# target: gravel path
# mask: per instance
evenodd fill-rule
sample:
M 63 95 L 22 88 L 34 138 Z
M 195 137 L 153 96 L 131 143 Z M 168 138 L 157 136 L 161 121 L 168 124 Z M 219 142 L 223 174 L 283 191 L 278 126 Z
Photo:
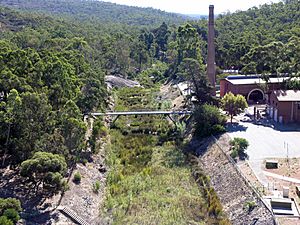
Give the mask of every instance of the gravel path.
M 300 180 L 298 179 L 289 177 L 276 174 L 270 172 L 264 171 L 264 173 L 267 177 L 268 176 L 278 179 L 286 181 L 297 184 L 300 184 Z

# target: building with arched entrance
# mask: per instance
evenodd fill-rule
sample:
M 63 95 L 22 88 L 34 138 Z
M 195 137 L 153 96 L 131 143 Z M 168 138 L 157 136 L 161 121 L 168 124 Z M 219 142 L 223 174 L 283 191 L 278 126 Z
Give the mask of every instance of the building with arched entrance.
M 281 89 L 281 84 L 290 77 L 270 77 L 267 84 L 259 75 L 238 75 L 236 76 L 229 76 L 221 80 L 220 81 L 220 97 L 223 97 L 225 94 L 230 92 L 236 95 L 237 94 L 243 95 L 247 99 L 248 103 L 268 103 L 272 91 Z
M 294 122 L 299 123 L 300 121 L 300 91 L 294 90 L 276 90 L 271 92 L 268 108 L 268 113 L 269 117 L 273 119 L 275 122 L 286 123 Z

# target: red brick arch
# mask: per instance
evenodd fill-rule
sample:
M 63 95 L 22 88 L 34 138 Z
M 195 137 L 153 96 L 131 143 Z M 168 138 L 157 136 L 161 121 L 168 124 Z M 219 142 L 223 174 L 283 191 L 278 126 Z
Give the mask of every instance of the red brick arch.
M 253 92 L 257 91 L 261 93 L 263 97 L 262 101 L 263 100 L 267 99 L 266 98 L 265 94 L 264 93 L 261 89 L 257 88 L 253 89 L 248 93 L 247 98 L 248 103 L 250 101 L 250 97 Z

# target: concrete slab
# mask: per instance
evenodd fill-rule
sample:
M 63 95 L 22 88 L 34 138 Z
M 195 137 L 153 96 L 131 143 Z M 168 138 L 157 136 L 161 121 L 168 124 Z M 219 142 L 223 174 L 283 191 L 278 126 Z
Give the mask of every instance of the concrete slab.
M 238 137 L 246 138 L 249 142 L 249 146 L 247 150 L 248 155 L 250 161 L 257 160 L 261 160 L 267 158 L 284 158 L 288 156 L 290 158 L 296 157 L 300 157 L 300 126 L 298 131 L 298 128 L 294 126 L 293 127 L 286 125 L 287 126 L 282 125 L 277 127 L 269 125 L 263 124 L 255 124 L 251 122 L 242 122 L 228 127 L 228 133 L 231 138 Z
M 263 161 L 268 158 L 283 158 L 290 157 L 288 158 L 300 157 L 300 125 L 286 125 L 274 123 L 270 121 L 266 120 L 262 120 L 258 122 L 253 121 L 251 117 L 245 116 L 252 113 L 252 108 L 246 110 L 246 113 L 235 118 L 241 122 L 232 124 L 227 126 L 228 133 L 231 138 L 238 137 L 244 138 L 248 140 L 249 144 L 247 151 L 248 156 L 249 164 L 257 178 L 264 186 L 268 186 L 268 180 L 265 175 L 263 169 Z

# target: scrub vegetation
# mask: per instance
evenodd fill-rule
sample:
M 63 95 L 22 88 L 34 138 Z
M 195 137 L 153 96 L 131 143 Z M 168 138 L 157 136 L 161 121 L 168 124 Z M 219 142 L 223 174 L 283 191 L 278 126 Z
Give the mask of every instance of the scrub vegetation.
M 110 131 L 111 143 L 107 149 L 106 162 L 110 168 L 107 180 L 107 189 L 104 214 L 111 214 L 115 224 L 229 224 L 222 212 L 222 208 L 218 198 L 209 184 L 209 178 L 200 170 L 198 165 L 193 163 L 183 152 L 184 147 L 182 139 L 171 122 L 161 116 L 132 116 L 128 117 L 120 117 L 115 123 L 113 127 Z M 118 96 L 116 102 L 116 108 L 129 110 L 153 107 L 157 104 L 155 91 L 140 88 L 132 89 L 125 88 L 117 91 L 115 96 Z
M 0 5 L 0 131 L 0 161 L 2 192 L 9 183 L 18 193 L 11 192 L 10 197 L 23 196 L 22 205 L 25 212 L 29 206 L 25 204 L 24 190 L 35 192 L 25 200 L 40 196 L 48 198 L 59 191 L 67 189 L 67 177 L 78 162 L 87 163 L 91 155 L 99 152 L 104 142 L 98 141 L 111 138 L 111 143 L 107 150 L 107 163 L 110 167 L 107 183 L 106 214 L 111 214 L 116 224 L 134 223 L 171 224 L 225 224 L 218 199 L 209 184 L 209 180 L 190 158 L 182 153 L 184 125 L 178 124 L 177 131 L 172 123 L 162 116 L 121 117 L 108 129 L 102 119 L 96 120 L 89 141 L 86 137 L 89 130 L 82 116 L 95 111 L 106 111 L 109 93 L 105 83 L 105 75 L 112 75 L 139 81 L 144 88 L 122 89 L 113 92 L 116 110 L 171 109 L 173 105 L 166 99 L 161 99 L 157 94 L 162 81 L 189 81 L 199 104 L 196 108 L 193 121 L 196 135 L 201 138 L 224 131 L 224 118 L 217 107 L 219 101 L 211 98 L 211 88 L 206 80 L 207 36 L 207 20 L 191 21 L 187 23 L 185 17 L 152 9 L 142 9 L 97 1 L 65 0 L 1 0 Z M 299 75 L 300 13 L 298 0 L 286 0 L 276 4 L 265 5 L 242 12 L 220 15 L 216 20 L 216 63 L 220 70 L 234 68 L 246 73 L 262 73 L 267 81 L 269 74 L 288 74 L 292 77 Z M 5 213 L 0 209 L 0 219 L 7 222 L 11 217 L 13 222 L 20 218 L 10 209 Z M 294 79 L 289 79 L 283 84 L 287 88 L 300 89 L 300 83 Z M 88 187 L 101 195 L 100 185 L 92 182 Z M 74 178 L 77 183 L 84 181 L 85 176 L 79 174 Z M 30 201 L 37 205 L 43 201 Z

